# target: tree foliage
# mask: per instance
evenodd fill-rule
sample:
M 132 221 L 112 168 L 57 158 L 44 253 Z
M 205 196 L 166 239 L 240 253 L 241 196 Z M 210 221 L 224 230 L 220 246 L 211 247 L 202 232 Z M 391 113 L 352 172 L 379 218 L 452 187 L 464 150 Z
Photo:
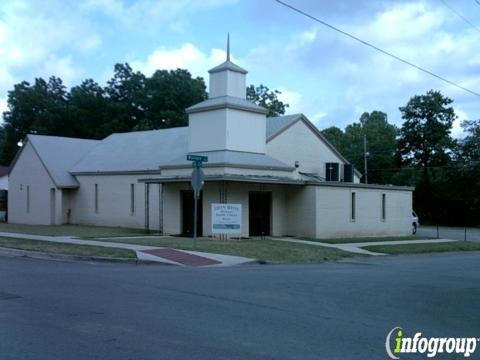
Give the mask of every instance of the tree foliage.
M 454 142 L 450 135 L 451 129 L 456 116 L 452 107 L 448 106 L 454 101 L 449 98 L 444 96 L 438 91 L 430 90 L 427 94 L 413 96 L 404 107 L 400 107 L 400 111 L 404 120 L 405 120 L 400 130 L 400 137 L 398 145 L 398 150 L 404 164 L 423 167 L 445 165 L 449 159 L 449 152 L 454 148 Z
M 268 110 L 267 117 L 279 116 L 285 114 L 286 109 L 290 106 L 284 103 L 278 99 L 278 95 L 282 93 L 277 90 L 271 90 L 266 86 L 262 84 L 256 87 L 253 85 L 247 86 L 247 99 Z
M 364 173 L 364 136 L 366 136 L 367 142 L 367 149 L 369 153 L 368 162 L 369 183 L 388 183 L 391 177 L 391 173 L 382 170 L 387 169 L 391 169 L 395 163 L 396 140 L 397 128 L 388 122 L 387 114 L 379 111 L 373 111 L 370 113 L 366 112 L 362 114 L 358 122 L 353 123 L 347 126 L 344 132 L 338 128 L 334 127 L 328 128 L 322 131 L 327 138 L 357 169 Z

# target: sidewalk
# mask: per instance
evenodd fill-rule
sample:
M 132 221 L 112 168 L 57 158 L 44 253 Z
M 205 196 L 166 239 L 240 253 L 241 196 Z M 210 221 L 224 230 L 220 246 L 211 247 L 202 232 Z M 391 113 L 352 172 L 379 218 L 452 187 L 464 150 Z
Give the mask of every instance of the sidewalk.
M 138 260 L 145 261 L 155 262 L 172 265 L 187 266 L 231 266 L 238 265 L 255 261 L 255 259 L 219 254 L 174 249 L 123 243 L 89 240 L 84 240 L 68 236 L 49 236 L 4 232 L 0 232 L 0 237 L 5 237 L 32 240 L 81 245 L 89 245 L 114 248 L 120 248 L 135 251 Z
M 445 239 L 425 240 L 411 240 L 389 241 L 368 242 L 358 243 L 343 243 L 333 244 L 314 241 L 303 240 L 288 238 L 270 238 L 274 240 L 297 243 L 318 246 L 330 247 L 354 253 L 374 256 L 387 255 L 382 253 L 373 252 L 363 249 L 363 247 L 381 245 L 390 245 L 413 244 L 436 243 L 455 242 L 456 240 Z

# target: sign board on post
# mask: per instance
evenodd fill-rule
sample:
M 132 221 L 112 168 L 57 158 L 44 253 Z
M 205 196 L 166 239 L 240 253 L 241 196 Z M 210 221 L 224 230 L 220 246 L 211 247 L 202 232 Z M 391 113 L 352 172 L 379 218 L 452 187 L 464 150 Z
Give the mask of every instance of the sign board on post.
M 200 197 L 201 190 L 203 186 L 204 182 L 204 174 L 201 168 L 199 167 L 195 167 L 192 173 L 192 175 L 191 184 L 194 191 L 195 199 L 199 199 Z
M 230 204 L 212 203 L 212 234 L 241 234 L 242 230 L 241 228 L 242 224 L 242 204 Z

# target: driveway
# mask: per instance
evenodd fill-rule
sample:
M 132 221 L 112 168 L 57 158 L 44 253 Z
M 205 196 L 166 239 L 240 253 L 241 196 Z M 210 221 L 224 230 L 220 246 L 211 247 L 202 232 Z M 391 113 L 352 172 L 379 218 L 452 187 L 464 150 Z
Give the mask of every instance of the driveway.
M 462 227 L 445 227 L 441 226 L 439 229 L 439 234 L 440 238 L 458 240 L 464 241 L 465 229 Z M 437 228 L 434 226 L 420 226 L 417 231 L 417 237 L 437 237 Z M 480 242 L 480 228 L 467 228 L 467 241 L 473 241 Z
M 419 331 L 426 336 L 479 336 L 480 290 L 480 263 L 478 253 L 380 257 L 307 265 L 251 265 L 223 268 L 195 268 L 52 262 L 26 259 L 0 258 L 0 347 L 2 360 L 23 359 L 298 359 L 385 359 L 385 337 L 394 326 L 401 326 L 409 334 Z

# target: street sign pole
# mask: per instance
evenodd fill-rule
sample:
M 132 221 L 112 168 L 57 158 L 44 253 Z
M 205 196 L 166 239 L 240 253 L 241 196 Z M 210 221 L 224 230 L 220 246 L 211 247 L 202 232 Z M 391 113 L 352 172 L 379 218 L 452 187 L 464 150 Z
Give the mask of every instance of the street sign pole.
M 193 248 L 196 249 L 197 241 L 197 233 L 198 221 L 197 217 L 198 209 L 198 199 L 200 198 L 201 190 L 203 186 L 204 182 L 204 175 L 202 169 L 201 169 L 203 162 L 208 162 L 208 157 L 204 156 L 196 155 L 187 155 L 187 160 L 192 161 L 192 165 L 193 169 L 191 183 L 194 193 L 194 218 L 193 241 Z
M 193 246 L 194 250 L 196 250 L 197 238 L 197 214 L 198 200 L 196 194 L 194 194 L 194 225 L 193 242 Z

